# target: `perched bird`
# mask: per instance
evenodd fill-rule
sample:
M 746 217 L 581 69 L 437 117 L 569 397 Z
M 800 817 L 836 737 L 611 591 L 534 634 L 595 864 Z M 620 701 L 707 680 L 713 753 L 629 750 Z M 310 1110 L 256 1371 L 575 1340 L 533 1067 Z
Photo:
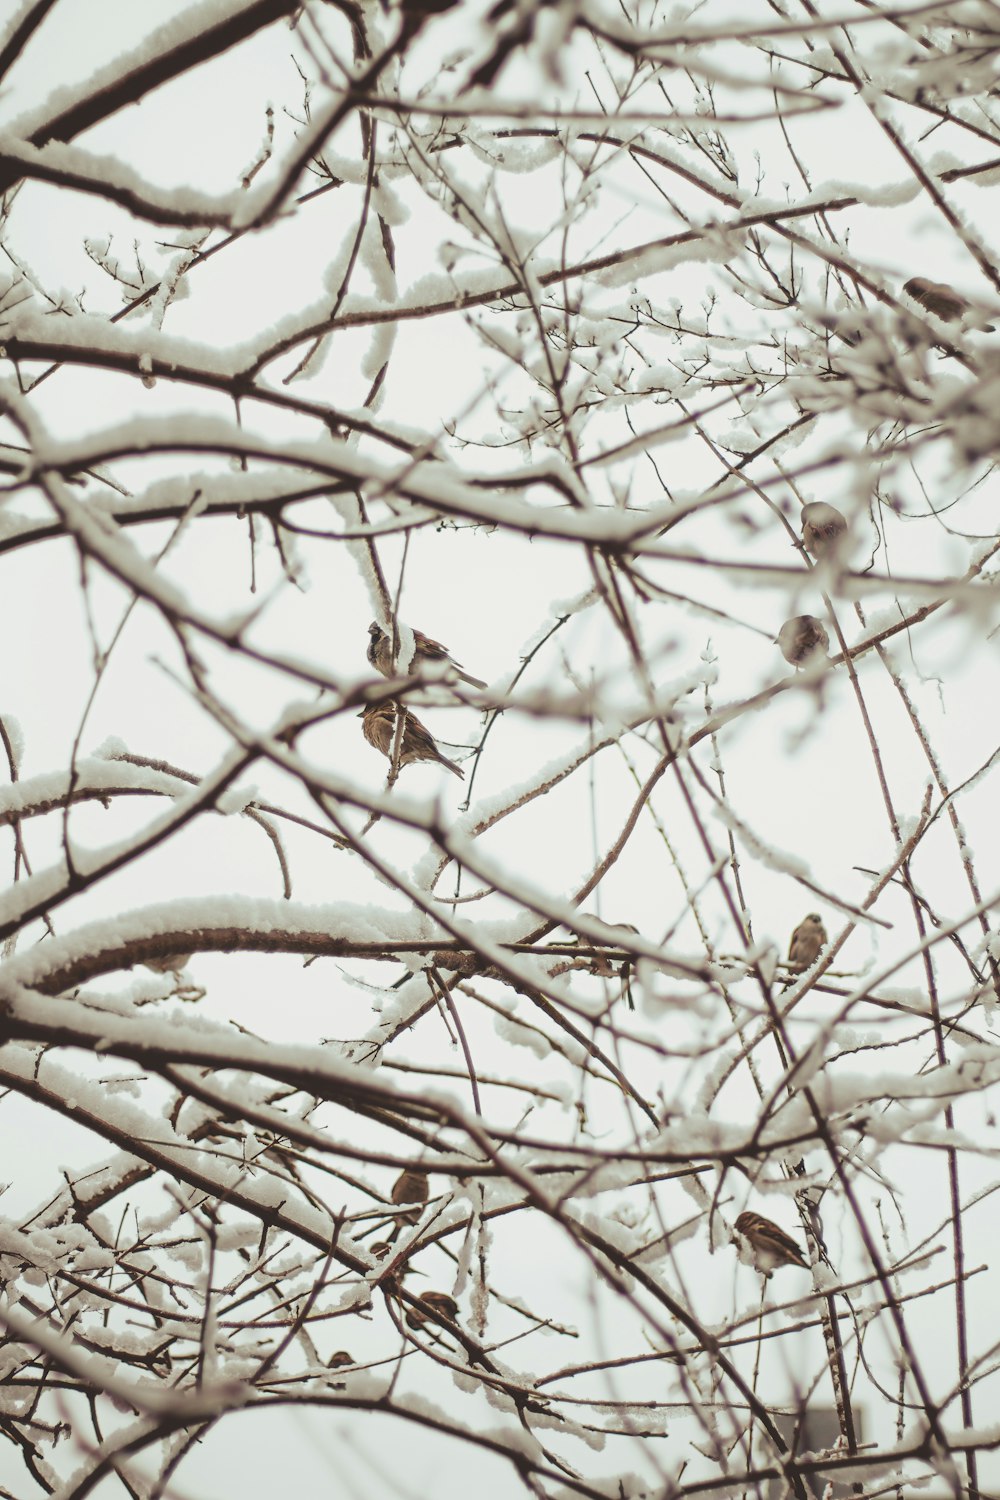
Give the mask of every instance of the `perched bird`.
M 621 963 L 618 974 L 622 981 L 622 987 L 620 997 L 625 999 L 629 1009 L 635 1011 L 635 1005 L 631 987 L 632 960 L 626 959 Z M 639 929 L 631 923 L 610 923 L 592 913 L 586 912 L 580 914 L 607 928 L 639 936 Z M 593 962 L 591 972 L 602 977 L 611 977 L 614 973 L 614 966 L 607 960 L 598 956 Z M 599 946 L 600 940 L 578 935 L 573 941 L 583 947 Z
M 398 1292 L 401 1284 L 402 1278 L 412 1272 L 412 1268 L 404 1263 L 380 1274 L 378 1279 L 383 1289 L 389 1292 Z M 372 1243 L 369 1247 L 370 1254 L 379 1262 L 386 1261 L 392 1254 L 394 1249 L 393 1240 L 401 1227 L 399 1223 L 393 1229 L 389 1239 Z
M 813 964 L 828 940 L 827 932 L 819 915 L 812 912 L 806 916 L 793 932 L 790 942 L 788 959 L 790 966 L 800 970 L 805 970 Z
M 784 1265 L 795 1265 L 808 1269 L 808 1264 L 796 1242 L 779 1226 L 764 1216 L 751 1211 L 743 1211 L 735 1221 L 736 1230 L 747 1239 L 753 1251 L 758 1270 L 768 1279 L 774 1269 Z
M 405 717 L 400 754 L 400 766 L 423 761 L 437 761 L 464 780 L 464 772 L 457 764 L 442 755 L 425 725 L 410 711 L 404 708 L 400 710 Z M 359 716 L 362 720 L 363 733 L 367 741 L 391 761 L 396 737 L 396 717 L 397 707 L 393 701 L 368 705 Z
M 149 957 L 143 961 L 144 965 L 158 973 L 179 973 L 188 963 L 193 955 L 192 951 L 167 954 L 161 957 Z
M 452 667 L 460 680 L 480 689 L 487 687 L 485 682 L 465 672 L 443 645 L 414 629 L 414 651 L 408 667 L 409 674 L 414 674 L 424 666 L 447 665 Z M 373 621 L 369 627 L 370 640 L 367 652 L 367 660 L 382 676 L 389 677 L 396 675 L 392 658 L 392 637 Z
M 958 321 L 973 311 L 968 301 L 948 285 L 922 277 L 913 277 L 904 284 L 903 290 L 935 316 L 945 322 Z M 982 332 L 995 332 L 995 326 L 985 321 L 981 314 L 976 313 L 975 318 L 970 318 L 970 326 Z
M 808 614 L 790 618 L 780 628 L 776 641 L 785 660 L 795 667 L 806 665 L 820 656 L 827 657 L 829 642 L 829 636 L 821 621 L 816 617 Z
M 840 511 L 825 502 L 818 501 L 804 504 L 801 512 L 803 545 L 818 561 L 835 554 L 847 531 L 847 520 Z
M 378 1277 L 378 1282 L 385 1291 L 398 1292 L 404 1277 L 425 1274 L 412 1266 L 396 1252 L 394 1241 L 402 1226 L 401 1221 L 392 1230 L 388 1239 L 372 1243 L 369 1247 L 369 1252 L 377 1262 L 386 1262 L 395 1254 L 395 1259 Z M 419 1209 L 415 1215 L 419 1218 Z
M 405 1169 L 394 1183 L 391 1193 L 391 1202 L 396 1205 L 410 1204 L 421 1205 L 427 1202 L 429 1195 L 429 1180 L 426 1172 Z M 419 1219 L 421 1210 L 418 1206 L 396 1216 L 400 1223 L 415 1223 Z
M 337 1368 L 355 1364 L 353 1356 L 347 1350 L 340 1350 L 333 1353 L 329 1358 L 327 1363 L 330 1368 Z
M 428 1312 L 456 1322 L 458 1310 L 456 1301 L 450 1295 L 435 1291 L 428 1291 L 420 1295 L 417 1300 Z M 427 1314 L 418 1306 L 414 1306 L 409 1309 L 406 1318 L 407 1325 L 417 1329 L 428 1321 Z

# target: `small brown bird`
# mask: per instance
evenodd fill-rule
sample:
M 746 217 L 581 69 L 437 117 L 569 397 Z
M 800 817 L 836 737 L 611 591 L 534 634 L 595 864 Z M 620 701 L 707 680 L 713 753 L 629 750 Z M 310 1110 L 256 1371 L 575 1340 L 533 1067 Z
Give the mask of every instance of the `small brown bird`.
M 464 772 L 457 764 L 442 755 L 425 725 L 410 710 L 402 709 L 404 724 L 400 754 L 400 766 L 423 761 L 437 761 L 464 780 Z M 369 743 L 391 761 L 396 734 L 396 706 L 393 701 L 370 704 L 360 714 L 364 736 Z
M 430 1314 L 436 1314 L 453 1322 L 457 1320 L 458 1310 L 456 1300 L 444 1292 L 428 1291 L 420 1295 L 417 1300 Z M 412 1328 L 417 1328 L 428 1322 L 428 1315 L 418 1306 L 414 1306 L 409 1309 L 406 1318 L 407 1325 Z
M 353 1356 L 347 1350 L 339 1350 L 332 1354 L 328 1360 L 327 1363 L 330 1368 L 338 1368 L 355 1364 Z
M 382 1274 L 379 1279 L 383 1288 L 388 1291 L 398 1291 L 401 1282 L 404 1277 L 413 1274 L 423 1274 L 405 1262 L 396 1265 L 393 1269 Z M 394 1240 L 402 1226 L 401 1222 L 395 1226 L 389 1239 L 372 1243 L 369 1247 L 370 1254 L 378 1261 L 386 1261 L 394 1251 Z
M 806 916 L 793 932 L 790 942 L 788 960 L 790 966 L 801 971 L 810 968 L 829 939 L 820 915 L 813 913 Z
M 827 658 L 829 643 L 829 636 L 821 621 L 816 617 L 808 614 L 790 618 L 780 628 L 776 641 L 785 660 L 796 667 L 812 663 L 820 657 Z
M 185 968 L 193 955 L 192 951 L 167 954 L 162 957 L 149 957 L 143 961 L 144 965 L 159 974 L 178 973 Z
M 417 1170 L 405 1169 L 394 1184 L 391 1193 L 391 1200 L 394 1205 L 413 1204 L 421 1205 L 427 1202 L 429 1195 L 429 1181 L 427 1173 Z M 417 1207 L 396 1216 L 400 1223 L 416 1223 L 420 1216 L 421 1209 Z
M 753 1251 L 758 1270 L 768 1279 L 774 1269 L 784 1265 L 795 1265 L 808 1269 L 808 1264 L 796 1242 L 779 1226 L 765 1217 L 752 1211 L 743 1211 L 735 1221 L 736 1230 L 747 1239 Z
M 622 981 L 620 998 L 624 998 L 630 1010 L 635 1011 L 635 1004 L 631 988 L 632 960 L 626 959 L 621 963 L 618 974 Z M 604 927 L 635 935 L 640 935 L 637 927 L 629 923 L 614 923 L 606 921 L 595 913 L 586 912 L 580 914 L 591 920 L 601 923 Z M 591 972 L 602 977 L 612 977 L 615 971 L 612 963 L 598 956 L 593 962 Z M 584 947 L 598 947 L 600 940 L 594 940 L 588 937 L 575 936 L 573 941 Z
M 905 283 L 903 290 L 936 317 L 946 322 L 958 321 L 974 311 L 968 301 L 948 285 L 922 277 L 913 277 Z M 980 313 L 969 319 L 971 327 L 984 332 L 995 332 L 995 326 L 985 321 Z
M 482 689 L 486 687 L 485 682 L 465 672 L 442 644 L 428 637 L 414 628 L 414 651 L 407 670 L 411 675 L 419 671 L 422 666 L 445 664 L 453 668 L 458 678 L 474 687 Z M 373 621 L 369 627 L 370 640 L 367 652 L 367 660 L 382 676 L 391 677 L 397 674 L 392 664 L 392 637 Z
M 835 555 L 848 529 L 846 519 L 840 511 L 825 502 L 811 502 L 803 505 L 801 514 L 803 546 L 818 560 Z

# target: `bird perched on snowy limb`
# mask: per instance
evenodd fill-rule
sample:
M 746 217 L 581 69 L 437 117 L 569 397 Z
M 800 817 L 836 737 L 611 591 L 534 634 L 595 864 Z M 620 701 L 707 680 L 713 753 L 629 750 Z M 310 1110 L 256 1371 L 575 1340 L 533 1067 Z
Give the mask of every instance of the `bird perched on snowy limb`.
M 419 1295 L 416 1305 L 412 1306 L 406 1314 L 406 1324 L 412 1328 L 417 1328 L 428 1322 L 428 1314 L 455 1322 L 457 1318 L 458 1310 L 456 1301 L 450 1295 L 436 1291 L 428 1291 Z
M 635 1004 L 631 988 L 632 959 L 624 959 L 618 972 L 622 981 L 621 998 L 624 998 L 629 1009 L 635 1011 Z M 631 923 L 613 923 L 605 921 L 594 913 L 584 912 L 583 916 L 606 927 L 632 935 L 639 935 L 639 929 Z M 604 977 L 610 977 L 614 972 L 612 963 L 600 957 L 593 961 L 592 973 Z M 581 946 L 598 946 L 599 940 L 585 937 L 577 939 Z
M 826 929 L 819 915 L 815 913 L 809 913 L 796 928 L 791 937 L 788 958 L 789 966 L 801 971 L 807 969 L 813 964 L 828 940 Z
M 843 514 L 833 506 L 825 502 L 819 501 L 804 504 L 801 513 L 803 546 L 818 561 L 835 556 L 847 532 L 847 521 Z
M 794 1265 L 808 1269 L 808 1264 L 796 1242 L 777 1224 L 765 1217 L 752 1211 L 743 1211 L 736 1220 L 735 1228 L 748 1242 L 753 1252 L 757 1268 L 765 1278 L 769 1278 L 775 1268 L 785 1265 Z
M 407 670 L 411 676 L 425 666 L 438 666 L 445 665 L 453 669 L 459 680 L 479 689 L 487 687 L 485 682 L 465 672 L 442 644 L 428 637 L 418 630 L 413 629 L 414 649 Z M 367 651 L 367 660 L 382 676 L 391 677 L 398 674 L 393 662 L 392 637 L 374 621 L 369 626 L 370 641 Z
M 388 1268 L 379 1274 L 379 1283 L 385 1291 L 398 1292 L 404 1277 L 412 1275 L 424 1275 L 422 1271 L 408 1264 L 405 1259 L 397 1258 Z M 373 1242 L 369 1247 L 370 1254 L 378 1262 L 387 1261 L 393 1255 L 395 1238 L 401 1226 L 396 1226 L 389 1239 Z
M 821 621 L 817 617 L 807 614 L 791 618 L 782 625 L 775 639 L 786 661 L 797 668 L 828 657 L 829 636 Z
M 943 321 L 950 322 L 968 318 L 970 328 L 987 333 L 995 331 L 995 325 L 986 322 L 982 314 L 974 311 L 968 301 L 947 284 L 938 282 L 922 277 L 913 277 L 904 284 L 903 290 L 929 312 Z
M 435 761 L 441 763 L 461 779 L 464 779 L 464 771 L 441 753 L 426 726 L 409 710 L 399 707 L 392 701 L 369 704 L 360 714 L 365 740 L 388 759 L 392 761 L 396 735 L 397 711 L 402 713 L 404 723 L 399 758 L 400 767 L 423 761 Z
M 397 1179 L 391 1191 L 391 1201 L 396 1205 L 422 1205 L 427 1202 L 429 1195 L 429 1179 L 427 1173 L 417 1170 L 405 1169 Z M 399 1223 L 416 1223 L 420 1216 L 421 1207 L 415 1207 L 397 1215 Z

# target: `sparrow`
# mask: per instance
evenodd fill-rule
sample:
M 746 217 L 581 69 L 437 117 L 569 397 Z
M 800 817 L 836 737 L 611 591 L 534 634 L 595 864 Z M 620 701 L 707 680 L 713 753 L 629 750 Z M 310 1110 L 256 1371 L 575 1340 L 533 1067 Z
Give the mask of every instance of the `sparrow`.
M 414 628 L 414 650 L 407 672 L 412 675 L 426 665 L 437 665 L 446 664 L 454 669 L 459 679 L 474 687 L 484 689 L 487 683 L 465 672 L 442 644 L 428 637 Z M 367 651 L 367 660 L 382 676 L 389 677 L 396 675 L 392 658 L 392 637 L 373 621 L 369 627 L 370 642 Z
M 904 284 L 903 291 L 934 315 L 945 322 L 958 321 L 973 311 L 968 301 L 948 285 L 922 277 L 913 277 Z M 975 319 L 970 319 L 970 326 L 982 332 L 995 332 L 995 326 L 985 321 L 981 314 L 976 313 Z
M 379 1277 L 380 1284 L 386 1291 L 398 1291 L 403 1278 L 413 1274 L 422 1275 L 422 1273 L 404 1261 Z M 369 1246 L 369 1253 L 379 1262 L 387 1260 L 394 1251 L 394 1240 L 402 1225 L 401 1221 L 393 1230 L 389 1239 L 375 1242 Z
M 620 997 L 625 999 L 629 1009 L 635 1011 L 635 1006 L 631 985 L 632 960 L 626 958 L 621 964 L 617 974 L 623 982 Z M 594 913 L 586 912 L 581 914 L 592 920 L 599 922 L 605 927 L 639 936 L 639 929 L 631 923 L 610 923 L 599 917 Z M 602 977 L 611 977 L 614 972 L 612 964 L 603 958 L 596 958 L 593 962 L 592 973 Z M 572 940 L 583 947 L 598 946 L 601 941 L 577 935 Z
M 405 1169 L 394 1184 L 391 1193 L 391 1200 L 394 1205 L 409 1204 L 425 1204 L 429 1196 L 429 1179 L 425 1172 Z M 400 1223 L 416 1223 L 420 1216 L 421 1210 L 418 1206 L 396 1216 Z
M 775 639 L 786 661 L 796 667 L 806 665 L 821 656 L 827 658 L 829 643 L 829 636 L 821 621 L 813 615 L 802 615 L 786 620 Z
M 819 915 L 812 912 L 806 916 L 793 932 L 790 942 L 788 958 L 789 965 L 799 970 L 805 970 L 813 964 L 828 940 L 827 932 Z
M 405 717 L 400 754 L 400 766 L 423 761 L 438 761 L 463 780 L 465 772 L 456 764 L 442 755 L 425 725 L 411 712 L 405 708 L 400 710 Z M 363 733 L 368 743 L 391 761 L 396 737 L 396 705 L 392 700 L 368 705 L 359 716 L 362 720 Z
M 449 1295 L 435 1290 L 420 1294 L 417 1300 L 431 1314 L 456 1322 L 458 1310 L 456 1300 Z M 428 1321 L 427 1314 L 418 1306 L 414 1306 L 409 1309 L 406 1318 L 407 1325 L 412 1328 L 418 1328 Z
M 753 1251 L 758 1270 L 768 1279 L 774 1269 L 784 1265 L 795 1265 L 808 1269 L 808 1264 L 795 1241 L 779 1226 L 765 1217 L 752 1211 L 743 1211 L 735 1221 L 736 1230 L 747 1239 Z
M 834 555 L 847 531 L 847 520 L 840 511 L 825 502 L 810 502 L 802 506 L 802 537 L 805 548 L 818 560 Z
M 161 957 L 149 957 L 143 961 L 144 965 L 155 972 L 164 974 L 171 973 L 177 974 L 186 967 L 193 955 L 192 951 L 167 954 Z

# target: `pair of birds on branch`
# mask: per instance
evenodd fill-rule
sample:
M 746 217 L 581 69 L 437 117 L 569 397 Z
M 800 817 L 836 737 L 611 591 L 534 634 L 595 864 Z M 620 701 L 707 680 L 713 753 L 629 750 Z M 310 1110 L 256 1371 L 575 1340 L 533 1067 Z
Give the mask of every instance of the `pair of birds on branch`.
M 404 1224 L 417 1223 L 429 1196 L 429 1179 L 427 1173 L 418 1169 L 406 1168 L 398 1177 L 391 1190 L 391 1202 L 397 1206 L 396 1225 L 384 1247 L 372 1245 L 372 1251 L 377 1255 L 388 1254 L 390 1248 Z M 417 1305 L 410 1305 L 406 1315 L 406 1324 L 414 1330 L 430 1321 L 449 1320 L 457 1321 L 458 1309 L 455 1299 L 447 1293 L 431 1290 L 417 1295 Z
M 836 558 L 848 533 L 848 521 L 837 508 L 824 501 L 805 503 L 802 508 L 802 545 L 817 562 Z M 776 640 L 786 660 L 796 667 L 805 665 L 828 652 L 829 636 L 821 621 L 811 614 L 791 618 L 782 626 Z M 944 322 L 960 321 L 974 311 L 968 301 L 948 285 L 922 277 L 913 277 L 904 284 L 903 291 Z M 971 327 L 984 332 L 995 332 L 995 327 L 978 315 L 969 319 Z
M 790 1264 L 808 1268 L 808 1264 L 796 1242 L 774 1222 L 753 1211 L 745 1211 L 737 1218 L 735 1227 L 750 1243 L 759 1270 L 768 1278 L 774 1268 Z M 404 1223 L 416 1223 L 429 1196 L 429 1180 L 427 1174 L 419 1170 L 405 1169 L 396 1180 L 391 1191 L 391 1202 L 400 1208 L 392 1240 Z M 405 1320 L 413 1329 L 427 1322 L 427 1312 L 455 1321 L 458 1307 L 450 1295 L 429 1290 L 417 1298 L 422 1307 L 411 1307 Z M 798 945 L 811 948 L 817 924 L 822 932 L 822 923 L 816 915 L 809 915 L 793 935 L 791 959 Z M 391 1240 L 385 1244 L 384 1253 L 389 1251 Z
M 795 1241 L 774 1222 L 753 1211 L 745 1211 L 737 1218 L 735 1227 L 750 1243 L 759 1269 L 767 1278 L 777 1266 L 792 1264 L 807 1268 L 807 1263 Z M 373 1248 L 373 1253 L 386 1255 L 404 1223 L 416 1223 L 429 1197 L 429 1175 L 420 1169 L 405 1168 L 391 1188 L 391 1201 L 397 1209 L 396 1226 L 388 1242 Z M 815 914 L 809 914 L 792 935 L 789 958 L 791 962 L 804 966 L 814 960 L 827 938 L 821 919 Z M 457 1315 L 457 1304 L 447 1293 L 427 1292 L 418 1297 L 423 1308 L 411 1308 L 406 1319 L 408 1325 L 415 1328 L 427 1321 L 425 1310 L 454 1321 Z
M 442 754 L 428 729 L 414 713 L 392 699 L 366 705 L 360 716 L 365 740 L 388 759 L 393 760 L 398 738 L 398 763 L 400 767 L 423 761 L 436 761 L 464 780 L 464 772 L 456 763 Z M 426 667 L 447 666 L 459 680 L 479 689 L 487 687 L 485 682 L 465 672 L 442 644 L 413 629 L 414 647 L 407 671 L 410 676 Z M 369 627 L 368 661 L 383 677 L 392 678 L 398 675 L 392 637 L 373 621 Z M 398 716 L 402 715 L 402 729 Z
M 795 1240 L 773 1221 L 758 1213 L 749 1210 L 741 1213 L 735 1221 L 735 1229 L 749 1242 L 757 1268 L 765 1278 L 769 1278 L 774 1269 L 786 1265 L 794 1265 L 808 1270 L 808 1264 Z M 820 916 L 810 912 L 793 932 L 790 942 L 788 962 L 790 968 L 800 972 L 810 967 L 817 959 L 828 939 L 825 927 Z
M 774 1222 L 753 1211 L 745 1211 L 737 1218 L 735 1227 L 750 1243 L 759 1270 L 768 1278 L 775 1267 L 791 1264 L 806 1268 L 808 1264 L 795 1241 Z M 416 1223 L 429 1197 L 429 1179 L 427 1173 L 418 1169 L 406 1168 L 398 1177 L 391 1190 L 391 1201 L 398 1208 L 396 1228 L 385 1246 L 373 1247 L 373 1252 L 387 1254 L 403 1223 Z M 419 1307 L 411 1307 L 405 1320 L 410 1327 L 416 1328 L 427 1322 L 427 1313 L 455 1321 L 458 1306 L 451 1295 L 428 1290 L 418 1298 Z M 792 939 L 789 959 L 798 962 L 803 951 L 810 951 L 816 938 L 816 926 L 825 935 L 820 918 L 812 913 L 799 925 Z M 819 953 L 821 941 L 812 957 Z
M 848 533 L 848 522 L 839 510 L 826 502 L 816 501 L 804 504 L 802 508 L 802 546 L 818 563 L 835 559 Z M 775 640 L 786 661 L 797 668 L 810 665 L 827 658 L 830 643 L 828 633 L 821 620 L 809 613 L 791 618 L 782 625 Z
M 810 502 L 802 506 L 802 544 L 818 563 L 836 557 L 848 532 L 848 522 L 839 509 L 825 502 Z M 943 322 L 951 322 L 969 318 L 970 326 L 982 332 L 994 332 L 996 328 L 980 315 L 968 317 L 974 310 L 968 301 L 947 284 L 922 277 L 913 277 L 904 284 L 903 291 Z M 789 619 L 782 627 L 776 640 L 786 660 L 794 666 L 804 665 L 820 654 L 826 655 L 829 645 L 829 637 L 821 621 L 810 614 Z
M 768 1279 L 775 1268 L 785 1265 L 794 1265 L 808 1269 L 808 1265 L 797 1243 L 778 1225 L 764 1216 L 752 1211 L 744 1211 L 736 1218 L 735 1229 L 747 1239 L 753 1251 L 758 1270 Z M 790 942 L 788 962 L 790 968 L 801 972 L 811 967 L 828 941 L 827 932 L 820 916 L 810 912 L 793 932 Z
M 753 1209 L 747 1209 L 736 1221 L 736 1229 L 750 1245 L 759 1273 L 767 1279 L 780 1266 L 801 1266 L 808 1272 L 810 1264 L 791 1236 L 763 1214 L 754 1214 Z M 809 912 L 796 928 L 789 946 L 789 968 L 803 971 L 815 964 L 826 945 L 826 928 L 818 912 Z

